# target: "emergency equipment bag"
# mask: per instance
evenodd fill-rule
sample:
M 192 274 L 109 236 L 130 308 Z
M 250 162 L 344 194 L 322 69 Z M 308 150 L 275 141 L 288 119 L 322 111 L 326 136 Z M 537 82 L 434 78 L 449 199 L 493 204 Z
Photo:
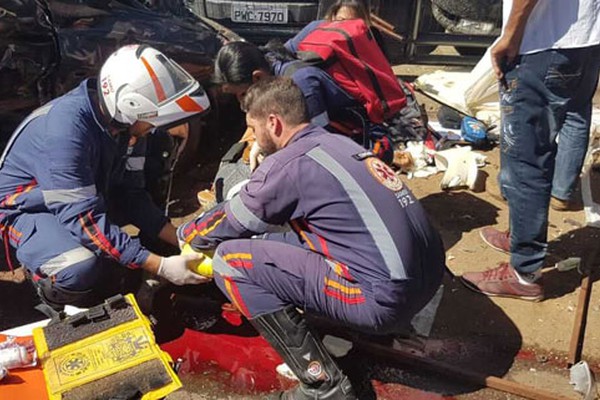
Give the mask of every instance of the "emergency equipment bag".
M 349 94 L 364 106 L 370 121 L 374 123 L 381 123 L 392 117 L 406 105 L 406 97 L 388 61 L 377 43 L 370 29 L 362 19 L 341 21 L 325 22 L 312 31 L 299 43 L 297 57 L 310 64 L 320 66 Z

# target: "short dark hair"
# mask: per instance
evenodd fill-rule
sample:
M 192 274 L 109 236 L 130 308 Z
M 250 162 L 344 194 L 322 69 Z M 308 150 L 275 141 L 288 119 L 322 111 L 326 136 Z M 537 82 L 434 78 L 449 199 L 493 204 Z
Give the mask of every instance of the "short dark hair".
M 213 80 L 214 84 L 251 84 L 253 71 L 260 70 L 270 71 L 270 66 L 261 50 L 256 45 L 246 42 L 239 41 L 226 44 L 220 49 L 216 56 Z
M 263 119 L 272 113 L 279 115 L 287 124 L 294 125 L 298 125 L 309 121 L 308 113 L 305 99 L 303 94 L 299 87 L 288 77 L 274 77 L 260 80 L 249 88 L 242 102 L 242 107 L 245 112 L 249 114 L 252 118 Z
M 342 7 L 345 7 L 353 9 L 357 16 L 361 19 L 365 21 L 367 25 L 371 25 L 371 20 L 367 5 L 361 0 L 338 0 L 329 7 L 325 15 L 325 20 L 332 21 L 334 16 L 337 14 Z

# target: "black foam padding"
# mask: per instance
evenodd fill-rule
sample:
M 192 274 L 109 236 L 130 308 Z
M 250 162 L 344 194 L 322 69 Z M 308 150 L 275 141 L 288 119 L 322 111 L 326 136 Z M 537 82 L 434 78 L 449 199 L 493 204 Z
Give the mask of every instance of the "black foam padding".
M 62 394 L 62 400 L 102 400 L 139 398 L 144 394 L 156 389 L 163 387 L 172 382 L 171 376 L 167 372 L 163 363 L 158 359 L 147 361 L 136 366 L 116 373 L 81 386 L 76 387 Z
M 92 315 L 99 315 L 97 308 L 92 309 L 83 313 L 85 315 L 77 314 L 43 328 L 48 348 L 51 351 L 71 343 L 79 341 L 85 338 L 117 326 L 137 318 L 133 307 L 128 304 L 124 307 L 115 309 L 104 305 L 103 307 L 107 310 L 106 317 L 90 319 L 85 316 L 90 316 L 90 311 Z

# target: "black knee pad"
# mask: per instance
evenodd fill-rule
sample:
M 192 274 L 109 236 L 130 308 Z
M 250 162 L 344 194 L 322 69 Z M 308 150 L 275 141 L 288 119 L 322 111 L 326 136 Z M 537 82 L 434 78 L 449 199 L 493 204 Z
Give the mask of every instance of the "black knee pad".
M 92 289 L 84 291 L 72 291 L 53 284 L 50 278 L 39 279 L 35 284 L 38 294 L 43 302 L 47 304 L 55 310 L 62 310 L 66 304 L 87 308 L 97 304 L 101 301 Z

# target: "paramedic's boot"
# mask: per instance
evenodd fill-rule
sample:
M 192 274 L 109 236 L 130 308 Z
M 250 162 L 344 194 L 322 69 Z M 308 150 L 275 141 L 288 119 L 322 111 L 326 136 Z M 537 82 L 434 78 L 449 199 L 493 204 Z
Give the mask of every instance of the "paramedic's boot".
M 313 400 L 317 399 L 338 400 L 356 400 L 350 381 L 341 371 L 331 357 L 322 343 L 309 331 L 304 318 L 294 307 L 291 306 L 276 312 L 259 316 L 251 320 L 252 324 L 281 356 L 300 381 L 299 387 L 279 394 L 272 398 L 287 400 Z

